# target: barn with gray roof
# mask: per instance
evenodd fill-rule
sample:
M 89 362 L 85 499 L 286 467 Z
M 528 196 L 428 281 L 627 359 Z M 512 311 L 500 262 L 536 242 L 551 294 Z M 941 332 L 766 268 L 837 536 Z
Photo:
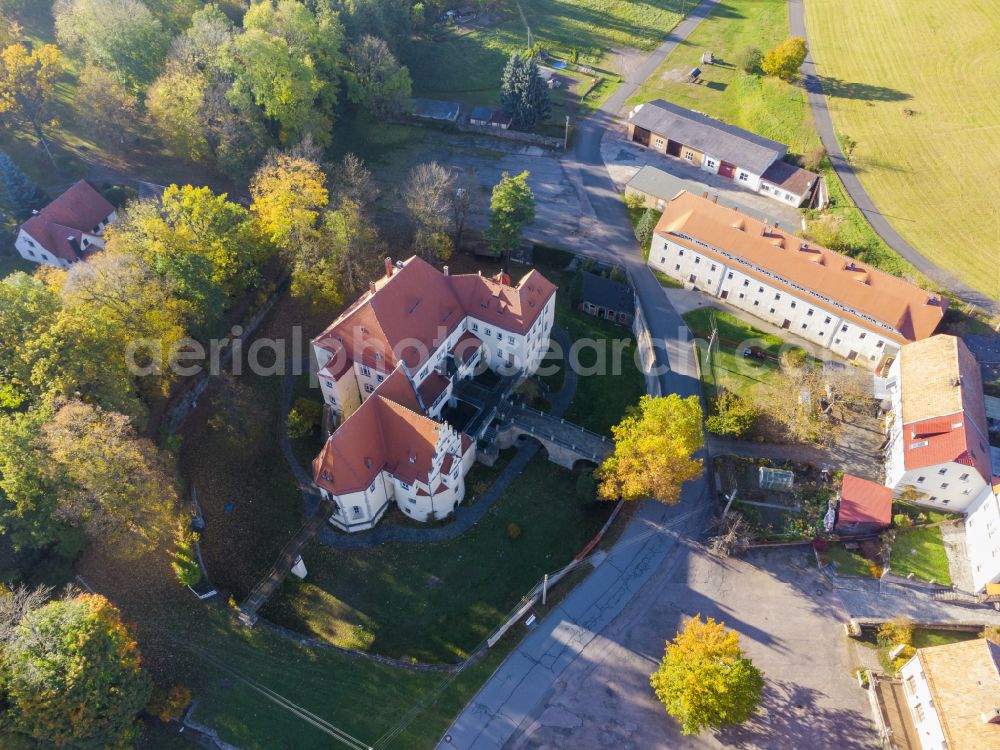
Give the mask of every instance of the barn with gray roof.
M 692 166 L 727 179 L 746 189 L 754 191 L 791 205 L 800 206 L 813 196 L 819 177 L 815 174 L 784 161 L 789 148 L 785 145 L 661 99 L 638 105 L 629 116 L 627 137 L 633 142 L 687 162 Z

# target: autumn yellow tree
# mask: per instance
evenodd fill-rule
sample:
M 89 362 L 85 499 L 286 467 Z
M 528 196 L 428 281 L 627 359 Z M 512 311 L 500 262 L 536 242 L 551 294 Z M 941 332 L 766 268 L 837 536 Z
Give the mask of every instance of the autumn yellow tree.
M 761 63 L 761 68 L 767 75 L 776 76 L 784 80 L 794 80 L 807 55 L 807 46 L 804 39 L 796 37 L 789 37 L 765 55 Z
M 340 301 L 339 285 L 335 271 L 337 263 L 329 235 L 322 230 L 321 219 L 329 199 L 325 174 L 318 162 L 318 156 L 308 139 L 305 144 L 289 151 L 272 153 L 254 176 L 250 186 L 252 199 L 251 210 L 261 233 L 279 249 L 291 271 L 293 295 L 308 299 L 315 304 L 322 303 L 334 304 Z
M 716 623 L 711 617 L 704 621 L 698 615 L 686 622 L 673 641 L 668 643 L 659 669 L 650 678 L 652 687 L 670 715 L 680 723 L 684 735 L 698 734 L 703 728 L 715 728 L 743 722 L 753 713 L 760 701 L 764 681 L 763 674 L 740 649 L 738 633 L 724 629 L 724 623 Z
M 698 398 L 694 396 L 683 399 L 675 393 L 665 397 L 642 396 L 637 408 L 612 429 L 616 448 L 598 469 L 599 497 L 608 500 L 623 499 L 632 500 L 650 497 L 671 504 L 678 502 L 682 484 L 701 475 L 702 461 L 692 457 L 703 445 L 702 412 Z
M 0 115 L 8 115 L 30 124 L 43 147 L 52 159 L 43 132 L 48 106 L 54 93 L 56 81 L 63 71 L 60 50 L 52 43 L 29 50 L 25 44 L 14 43 L 0 51 Z
M 78 400 L 59 403 L 53 417 L 42 429 L 43 442 L 50 460 L 49 470 L 58 476 L 57 486 L 61 488 L 55 511 L 56 519 L 85 529 L 91 540 L 116 546 L 123 553 L 136 554 L 154 547 L 170 537 L 174 527 L 178 495 L 171 458 L 148 439 L 138 434 L 126 416 L 101 409 Z

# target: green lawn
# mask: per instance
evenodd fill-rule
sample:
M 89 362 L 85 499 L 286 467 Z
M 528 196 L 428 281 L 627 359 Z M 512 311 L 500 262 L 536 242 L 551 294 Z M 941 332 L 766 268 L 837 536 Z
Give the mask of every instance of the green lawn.
M 276 693 L 371 745 L 403 720 L 412 719 L 404 731 L 384 746 L 402 749 L 432 747 L 451 720 L 505 656 L 514 641 L 508 638 L 450 682 L 453 675 L 420 672 L 382 665 L 319 648 L 308 648 L 278 637 L 261 627 L 248 631 L 219 606 L 205 605 L 187 596 L 181 601 L 163 602 L 147 616 L 156 617 L 156 624 L 142 623 L 146 638 L 139 638 L 145 652 L 155 651 L 156 660 L 164 664 L 155 671 L 156 678 L 191 686 L 198 702 L 192 718 L 218 731 L 223 739 L 245 750 L 272 750 L 277 747 L 298 750 L 326 750 L 336 745 L 333 739 L 253 689 L 246 680 Z M 160 742 L 163 732 L 154 731 L 141 748 L 184 747 Z
M 303 583 L 290 578 L 263 614 L 271 619 L 341 646 L 402 658 L 449 662 L 465 657 L 502 622 L 504 616 L 546 572 L 553 572 L 570 561 L 604 522 L 611 507 L 605 504 L 580 505 L 575 496 L 577 474 L 554 465 L 538 455 L 480 523 L 454 540 L 432 544 L 386 544 L 371 550 L 342 552 L 314 543 L 302 552 L 310 573 Z M 523 531 L 517 539 L 509 538 L 507 528 L 513 522 Z
M 624 0 L 519 0 L 535 42 L 562 60 L 571 61 L 575 49 L 580 63 L 608 76 L 608 80 L 584 107 L 590 109 L 609 95 L 617 80 L 617 66 L 614 51 L 631 49 L 652 50 L 680 20 L 681 0 L 651 0 L 641 3 Z M 461 100 L 468 104 L 499 104 L 499 78 L 510 54 L 524 51 L 528 45 L 527 30 L 514 4 L 499 14 L 499 21 L 486 28 L 437 29 L 429 35 L 413 40 L 401 56 L 412 73 L 414 95 Z
M 871 564 L 867 559 L 847 549 L 841 544 L 831 544 L 825 553 L 836 565 L 836 571 L 839 575 L 864 577 L 872 575 Z
M 957 518 L 958 514 L 944 512 L 930 508 L 927 508 L 895 500 L 893 503 L 893 516 L 896 521 L 897 525 L 901 525 L 898 521 L 899 517 L 902 516 L 911 520 L 915 523 L 926 524 L 931 524 L 952 519 Z
M 629 106 L 661 97 L 789 145 L 792 153 L 802 153 L 819 144 L 803 92 L 799 87 L 774 79 L 745 74 L 734 63 L 744 47 L 753 46 L 766 51 L 788 36 L 788 16 L 786 0 L 722 0 L 709 16 L 698 26 L 685 43 L 678 46 L 629 100 Z M 694 85 L 683 82 L 690 70 L 697 66 L 702 68 L 702 82 Z M 712 50 L 717 62 L 713 65 L 701 65 L 701 54 Z
M 920 628 L 915 628 L 913 635 L 913 641 L 912 645 L 916 648 L 926 648 L 936 646 L 945 645 L 979 638 L 979 633 L 969 631 L 939 630 Z
M 778 369 L 778 363 L 772 359 L 759 360 L 743 358 L 742 351 L 748 345 L 776 356 L 784 350 L 793 349 L 778 337 L 764 332 L 726 312 L 713 307 L 704 307 L 688 312 L 682 316 L 695 338 L 707 342 L 711 334 L 713 318 L 717 327 L 720 343 L 712 348 L 712 361 L 709 362 L 707 348 L 703 344 L 697 347 L 703 382 L 715 391 L 721 388 L 732 391 L 742 396 L 751 396 L 754 389 Z
M 996 237 L 1000 227 L 1000 217 L 995 210 L 996 174 L 1000 167 L 1000 106 L 993 90 L 1000 71 L 1000 58 L 994 53 L 994 40 L 1000 31 L 1000 19 L 991 5 L 972 0 L 942 3 L 931 0 L 885 0 L 881 2 L 811 0 L 805 4 L 812 54 L 823 77 L 832 117 L 841 139 L 848 136 L 858 143 L 851 159 L 866 189 L 897 230 L 925 256 L 972 286 L 1000 300 L 1000 276 L 996 272 Z M 968 61 L 975 61 L 975 73 L 956 85 L 956 76 Z
M 913 573 L 915 577 L 928 581 L 932 580 L 943 585 L 951 585 L 947 556 L 944 548 L 941 531 L 936 527 L 896 530 L 896 539 L 892 544 L 890 556 L 890 568 L 893 573 L 903 576 Z
M 583 313 L 573 308 L 570 290 L 574 274 L 545 267 L 538 269 L 560 287 L 556 302 L 556 324 L 566 329 L 572 340 L 593 342 L 593 346 L 580 347 L 575 359 L 579 365 L 576 395 L 563 417 L 595 432 L 610 435 L 610 428 L 619 422 L 626 409 L 636 404 L 645 392 L 645 378 L 635 363 L 636 346 L 630 329 Z M 560 362 L 548 359 L 545 363 L 565 367 L 566 359 Z

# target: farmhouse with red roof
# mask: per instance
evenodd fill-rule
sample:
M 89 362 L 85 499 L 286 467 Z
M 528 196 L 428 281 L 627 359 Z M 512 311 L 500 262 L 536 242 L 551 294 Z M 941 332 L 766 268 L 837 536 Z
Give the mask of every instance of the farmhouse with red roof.
M 450 275 L 447 266 L 442 272 L 416 256 L 397 264 L 386 258 L 385 275 L 312 342 L 319 367 L 318 375 L 325 402 L 339 424 L 314 462 L 314 479 L 323 495 L 336 503 L 330 524 L 349 532 L 372 528 L 394 501 L 409 517 L 426 522 L 452 513 L 464 497 L 464 476 L 476 459 L 475 440 L 442 420 L 442 412 L 452 401 L 456 384 L 486 369 L 519 377 L 535 372 L 547 350 L 554 314 L 556 287 L 534 269 L 514 285 L 505 273 L 492 278 L 477 275 Z
M 115 208 L 98 190 L 85 180 L 80 180 L 57 198 L 39 211 L 21 225 L 15 243 L 16 248 L 23 258 L 29 261 L 64 268 L 84 257 L 95 249 L 104 247 L 104 230 L 117 219 Z
M 1000 501 L 995 494 L 982 381 L 978 363 L 961 339 L 950 335 L 935 335 L 927 339 L 904 346 L 890 368 L 887 382 L 893 406 L 889 419 L 889 437 L 886 450 L 886 484 L 912 501 L 942 510 L 961 512 L 965 515 L 966 543 L 973 581 L 977 591 L 992 582 L 1000 581 Z

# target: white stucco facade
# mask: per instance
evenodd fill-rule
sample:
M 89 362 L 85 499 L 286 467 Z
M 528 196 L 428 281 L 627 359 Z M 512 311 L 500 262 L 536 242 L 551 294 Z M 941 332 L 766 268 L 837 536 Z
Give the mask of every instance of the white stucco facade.
M 965 518 L 966 546 L 971 568 L 974 589 L 980 592 L 987 584 L 1000 582 L 1000 498 L 988 487 L 969 507 Z
M 900 669 L 900 675 L 903 682 L 908 707 L 910 711 L 922 750 L 947 750 L 944 733 L 931 693 L 930 688 L 922 669 L 918 656 L 914 656 Z
M 714 248 L 712 253 L 699 251 L 680 244 L 659 231 L 654 236 L 649 257 L 649 266 L 675 279 L 688 288 L 696 288 L 831 351 L 872 369 L 885 358 L 893 356 L 899 347 L 891 333 L 874 320 L 864 323 L 858 321 L 859 313 L 845 309 L 838 312 L 839 302 L 814 297 L 807 290 L 791 291 L 788 283 L 777 283 L 764 280 L 775 275 L 769 271 L 756 268 L 719 248 Z M 849 319 L 844 313 L 854 313 Z
M 45 248 L 45 243 L 39 238 L 34 237 L 21 226 L 15 241 L 15 248 L 23 259 L 36 263 L 49 265 L 60 268 L 68 268 L 73 262 L 57 256 Z M 91 232 L 80 232 L 80 245 L 83 252 L 91 251 L 95 248 L 105 248 L 104 231 L 108 225 L 113 224 L 117 219 L 117 213 L 113 210 L 106 220 L 102 220 Z

